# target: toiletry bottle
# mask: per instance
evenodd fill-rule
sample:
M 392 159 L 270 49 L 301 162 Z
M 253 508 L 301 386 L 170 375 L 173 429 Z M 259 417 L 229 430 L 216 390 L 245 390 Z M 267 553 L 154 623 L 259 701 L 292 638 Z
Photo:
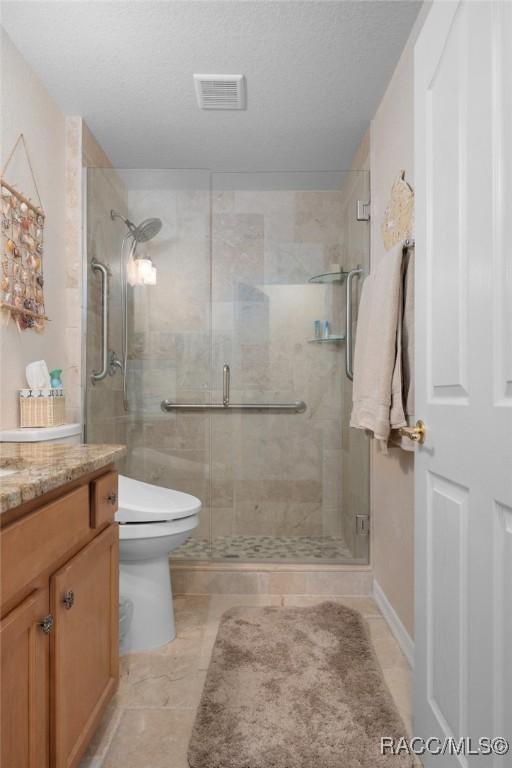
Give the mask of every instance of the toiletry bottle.
M 329 337 L 329 322 L 326 320 L 325 319 L 323 326 L 323 335 L 324 339 L 330 338 Z
M 62 369 L 55 369 L 50 372 L 51 383 L 51 387 L 55 389 L 63 387 L 61 377 Z

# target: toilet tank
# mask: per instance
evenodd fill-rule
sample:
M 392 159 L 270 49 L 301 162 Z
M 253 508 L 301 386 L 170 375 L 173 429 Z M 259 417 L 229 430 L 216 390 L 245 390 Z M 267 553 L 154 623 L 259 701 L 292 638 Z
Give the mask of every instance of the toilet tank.
M 30 428 L 20 428 L 0 431 L 0 442 L 12 442 L 64 444 L 78 444 L 82 443 L 82 426 L 78 423 L 71 423 L 52 427 Z

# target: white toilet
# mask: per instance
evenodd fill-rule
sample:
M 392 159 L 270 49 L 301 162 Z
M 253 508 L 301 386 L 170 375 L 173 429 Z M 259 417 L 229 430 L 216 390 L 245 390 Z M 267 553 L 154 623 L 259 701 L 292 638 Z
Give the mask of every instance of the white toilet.
M 147 650 L 159 647 L 173 640 L 176 634 L 173 608 L 169 560 L 169 554 L 187 540 L 198 524 L 201 502 L 192 495 L 149 484 L 120 475 L 118 492 L 119 506 L 116 519 L 120 524 L 120 599 L 129 599 L 134 609 L 121 648 L 122 653 Z

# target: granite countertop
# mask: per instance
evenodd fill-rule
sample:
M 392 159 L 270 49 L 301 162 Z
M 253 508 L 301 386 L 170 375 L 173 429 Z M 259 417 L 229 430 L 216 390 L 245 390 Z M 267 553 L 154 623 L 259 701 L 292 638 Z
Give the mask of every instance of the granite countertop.
M 88 473 L 93 472 L 123 457 L 126 452 L 126 447 L 119 445 L 93 444 L 71 445 L 62 444 L 58 445 L 35 443 L 2 443 L 0 447 L 0 514 L 55 489 Z

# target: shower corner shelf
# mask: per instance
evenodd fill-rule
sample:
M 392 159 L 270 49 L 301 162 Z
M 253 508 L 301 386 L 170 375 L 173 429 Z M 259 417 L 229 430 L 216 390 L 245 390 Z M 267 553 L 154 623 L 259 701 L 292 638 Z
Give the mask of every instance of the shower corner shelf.
M 339 272 L 334 272 L 324 273 L 313 276 L 309 278 L 308 282 L 314 284 L 323 284 L 342 283 L 345 279 L 348 273 L 348 272 L 341 271 Z
M 345 340 L 345 335 L 334 335 L 334 334 L 327 337 L 321 337 L 315 338 L 308 340 L 308 343 L 333 343 L 340 342 Z

